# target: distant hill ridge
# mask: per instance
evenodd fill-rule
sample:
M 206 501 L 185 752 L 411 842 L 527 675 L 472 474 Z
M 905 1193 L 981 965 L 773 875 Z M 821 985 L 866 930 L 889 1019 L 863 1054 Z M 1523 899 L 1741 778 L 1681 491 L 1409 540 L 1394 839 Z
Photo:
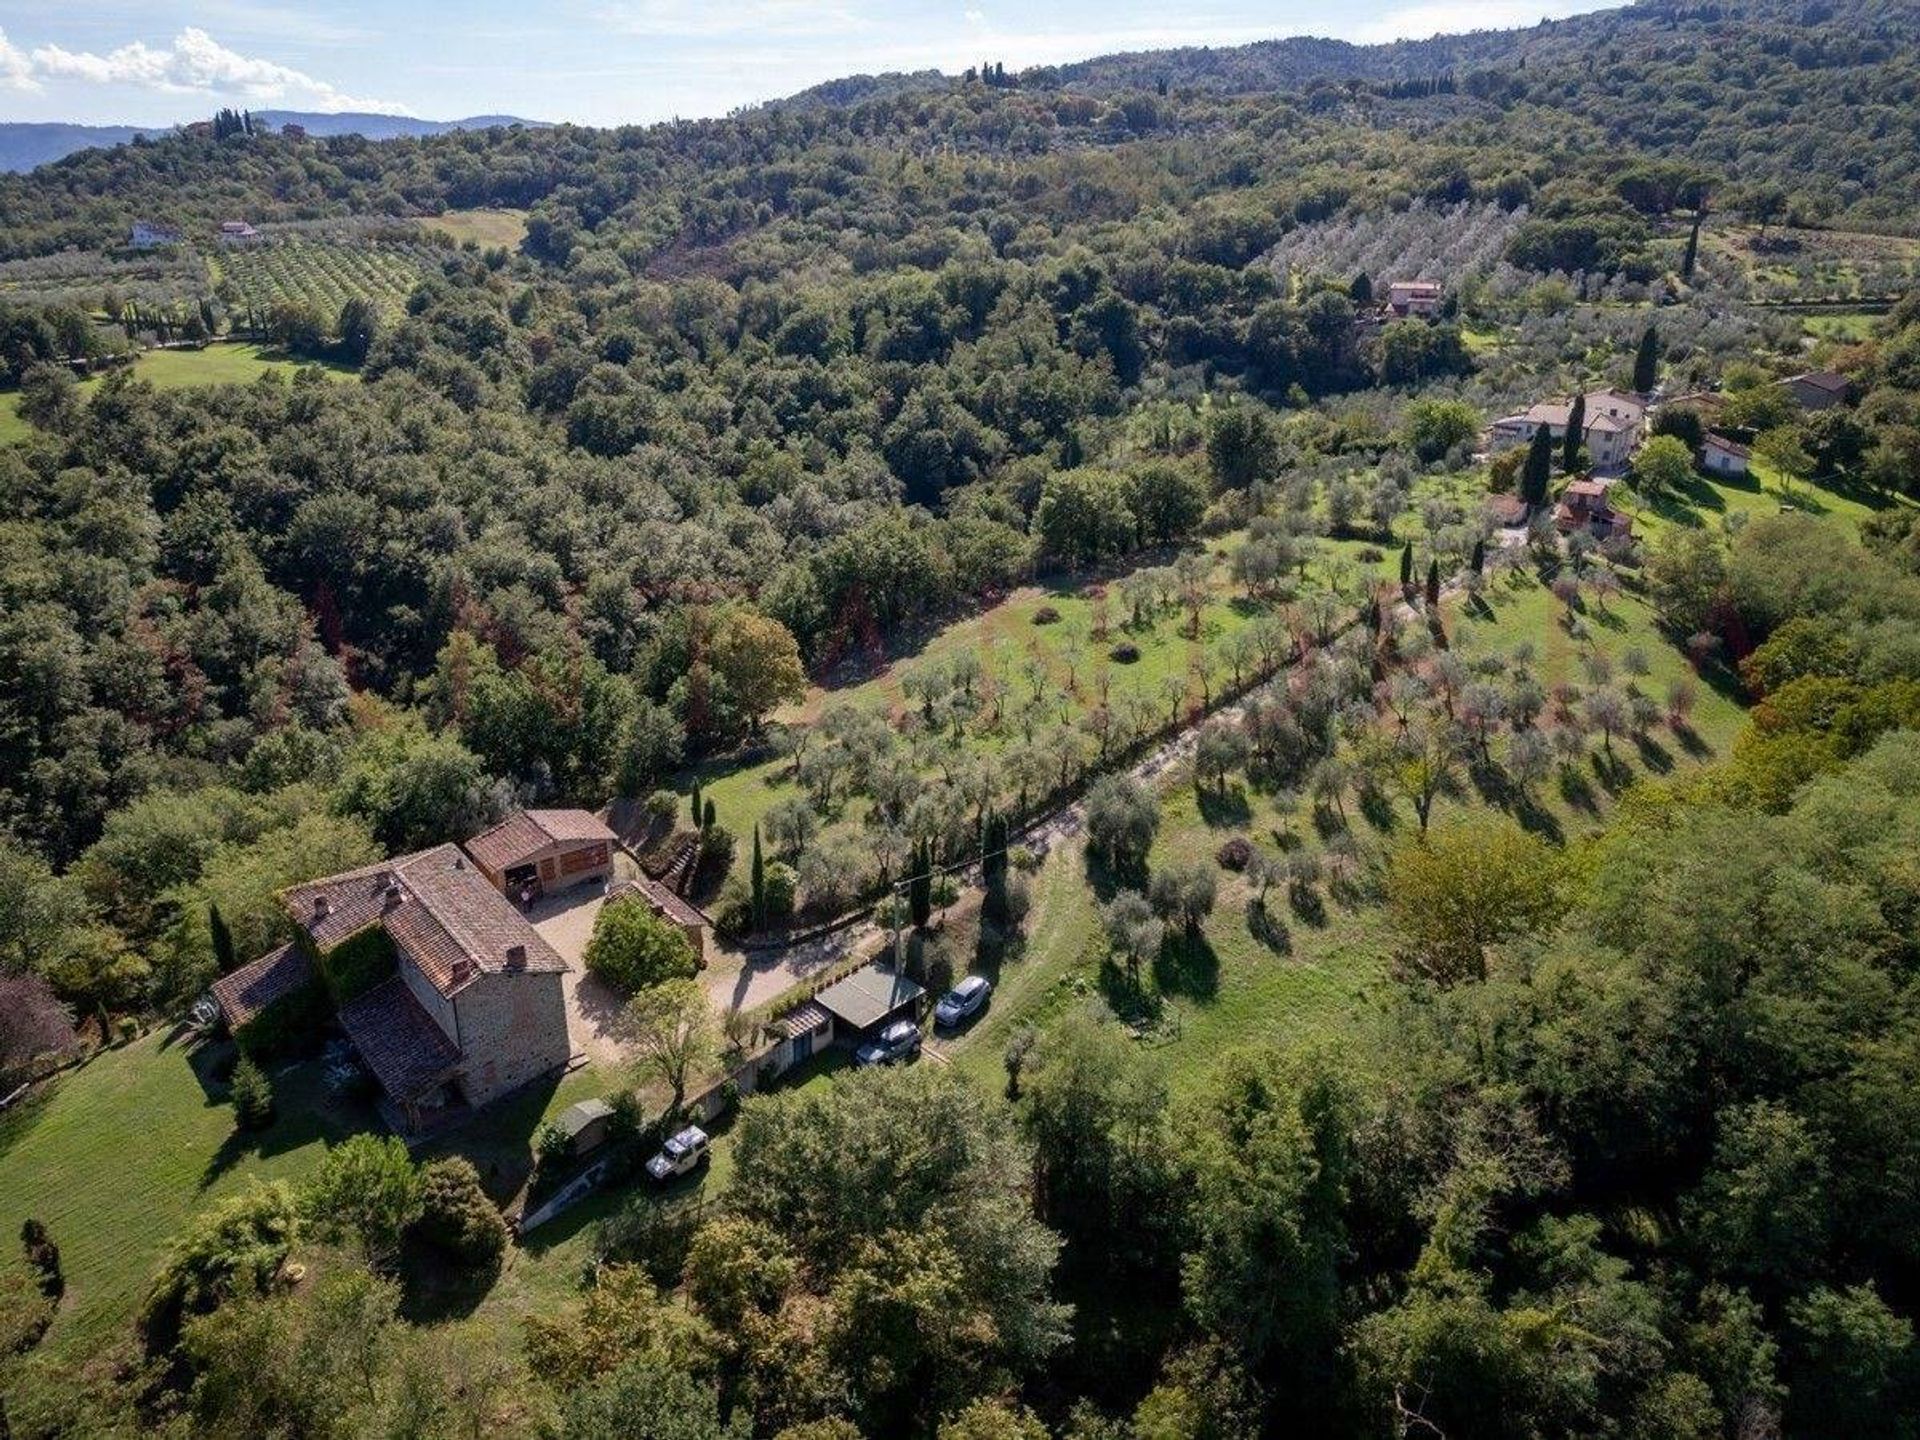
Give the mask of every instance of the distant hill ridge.
M 435 136 L 450 132 L 518 125 L 543 129 L 547 123 L 506 115 L 484 115 L 441 121 L 405 116 L 355 112 L 336 113 L 266 110 L 253 112 L 254 121 L 274 130 L 295 123 L 317 138 L 356 135 L 372 140 Z M 85 149 L 126 144 L 139 137 L 155 138 L 169 134 L 178 126 L 85 125 L 55 122 L 0 122 L 0 171 L 24 172 Z

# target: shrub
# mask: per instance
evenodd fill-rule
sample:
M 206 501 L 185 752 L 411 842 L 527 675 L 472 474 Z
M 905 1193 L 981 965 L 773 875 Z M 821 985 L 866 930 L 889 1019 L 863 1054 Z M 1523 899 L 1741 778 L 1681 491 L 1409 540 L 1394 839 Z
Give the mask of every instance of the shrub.
M 1253 851 L 1251 843 L 1245 836 L 1233 836 L 1220 846 L 1216 856 L 1218 864 L 1224 869 L 1235 872 L 1243 872 L 1251 861 Z
M 535 1134 L 534 1149 L 539 1167 L 543 1172 L 548 1171 L 570 1159 L 573 1153 L 572 1138 L 555 1122 L 545 1122 Z
M 645 803 L 645 809 L 650 821 L 657 823 L 672 821 L 679 811 L 680 805 L 680 798 L 674 791 L 666 789 L 657 789 L 650 794 Z
M 64 1293 L 65 1285 L 60 1250 L 41 1221 L 30 1217 L 22 1225 L 20 1239 L 27 1263 L 35 1273 L 37 1286 L 44 1297 L 57 1302 Z
M 798 879 L 794 868 L 782 862 L 775 861 L 765 866 L 763 890 L 765 921 L 768 928 L 777 928 L 785 924 L 794 912 L 798 888 Z
M 708 881 L 724 876 L 732 865 L 736 848 L 736 839 L 731 831 L 718 823 L 709 822 L 702 828 L 697 865 L 699 874 Z
M 689 978 L 697 972 L 697 961 L 690 942 L 680 928 L 658 916 L 639 898 L 624 898 L 602 906 L 583 958 L 589 972 L 611 986 L 631 992 L 675 978 Z
M 140 1027 L 137 1017 L 129 1015 L 119 1017 L 115 1023 L 115 1037 L 118 1043 L 123 1044 L 129 1043 L 138 1038 L 140 1034 Z
M 735 874 L 727 879 L 718 898 L 710 908 L 709 912 L 716 928 L 720 933 L 730 936 L 744 936 L 752 930 L 753 910 L 750 888 L 745 878 Z
M 1384 552 L 1376 546 L 1370 545 L 1362 545 L 1356 553 L 1356 559 L 1358 563 L 1366 565 L 1378 565 L 1384 558 Z
M 209 1312 L 231 1297 L 264 1295 L 279 1272 L 298 1230 L 298 1210 L 292 1189 L 283 1182 L 256 1184 L 251 1189 L 204 1212 L 177 1241 L 157 1274 L 142 1307 L 138 1323 L 149 1355 L 163 1355 L 175 1348 L 183 1319 Z
M 1055 606 L 1048 604 L 1040 607 L 1034 614 L 1032 623 L 1041 626 L 1054 624 L 1059 622 L 1061 618 L 1060 612 Z
M 233 1069 L 230 1091 L 237 1124 L 244 1130 L 260 1130 L 271 1122 L 275 1110 L 271 1084 L 265 1072 L 250 1058 L 242 1056 Z
M 1131 642 L 1122 642 L 1113 647 L 1109 653 L 1112 660 L 1117 663 L 1126 664 L 1137 663 L 1142 656 L 1138 646 Z
M 422 1175 L 420 1214 L 411 1233 L 467 1268 L 480 1268 L 498 1259 L 505 1250 L 509 1234 L 504 1220 L 485 1192 L 472 1162 L 462 1157 L 450 1157 L 429 1163 Z

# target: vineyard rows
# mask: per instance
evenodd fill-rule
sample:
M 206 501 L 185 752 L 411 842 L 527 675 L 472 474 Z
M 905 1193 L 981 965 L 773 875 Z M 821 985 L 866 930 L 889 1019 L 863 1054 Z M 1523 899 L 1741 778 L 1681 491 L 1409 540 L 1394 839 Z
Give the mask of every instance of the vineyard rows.
M 384 241 L 363 245 L 345 245 L 290 237 L 251 248 L 223 251 L 218 258 L 221 297 L 235 311 L 251 308 L 264 311 L 283 301 L 309 304 L 330 321 L 348 299 L 360 295 L 391 311 L 398 311 L 422 277 L 437 267 L 437 248 L 425 243 Z

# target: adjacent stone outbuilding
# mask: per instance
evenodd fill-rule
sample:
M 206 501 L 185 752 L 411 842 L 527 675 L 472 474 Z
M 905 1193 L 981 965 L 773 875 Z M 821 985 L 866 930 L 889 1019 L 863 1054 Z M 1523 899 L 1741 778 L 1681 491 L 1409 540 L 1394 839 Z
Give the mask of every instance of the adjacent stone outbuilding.
M 579 809 L 524 810 L 466 842 L 466 849 L 490 884 L 523 908 L 546 895 L 587 883 L 605 883 L 613 874 L 613 857 L 618 837 L 595 815 Z

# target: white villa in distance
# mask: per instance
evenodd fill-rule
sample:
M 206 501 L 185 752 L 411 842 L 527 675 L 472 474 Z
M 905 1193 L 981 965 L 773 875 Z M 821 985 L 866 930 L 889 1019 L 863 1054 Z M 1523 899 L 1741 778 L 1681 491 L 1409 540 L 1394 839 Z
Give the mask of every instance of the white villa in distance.
M 1586 393 L 1582 439 L 1595 473 L 1623 472 L 1644 438 L 1646 429 L 1647 405 L 1641 398 L 1617 390 L 1605 389 Z M 1556 442 L 1563 440 L 1571 417 L 1571 400 L 1537 403 L 1524 412 L 1496 420 L 1491 427 L 1491 449 L 1502 450 L 1530 442 L 1536 430 L 1544 425 Z

